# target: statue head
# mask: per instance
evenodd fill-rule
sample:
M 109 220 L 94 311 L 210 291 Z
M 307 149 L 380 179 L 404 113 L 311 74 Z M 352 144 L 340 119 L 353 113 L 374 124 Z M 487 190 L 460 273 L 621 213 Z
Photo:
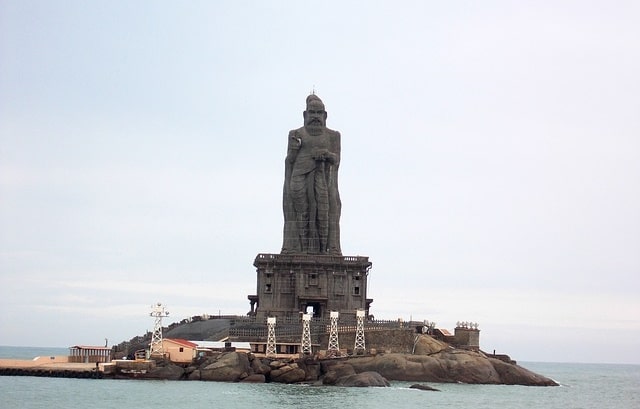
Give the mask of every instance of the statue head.
M 313 93 L 306 98 L 306 109 L 303 113 L 304 123 L 305 128 L 311 133 L 317 133 L 322 131 L 326 126 L 327 112 L 325 111 L 325 107 L 321 99 Z

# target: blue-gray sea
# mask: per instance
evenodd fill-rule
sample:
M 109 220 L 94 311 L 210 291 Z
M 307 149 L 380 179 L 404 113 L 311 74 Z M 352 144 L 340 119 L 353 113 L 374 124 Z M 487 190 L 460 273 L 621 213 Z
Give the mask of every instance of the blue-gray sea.
M 535 387 L 492 385 L 443 384 L 428 383 L 441 392 L 422 391 L 408 388 L 413 383 L 395 382 L 388 388 L 352 388 L 272 384 L 252 384 L 180 381 L 104 380 L 0 376 L 0 408 L 64 408 L 68 409 L 87 408 L 152 408 L 156 409 L 195 408 L 314 408 L 419 408 L 423 407 L 479 409 L 488 408 L 563 408 L 640 408 L 640 365 L 553 363 L 522 362 L 522 366 L 556 380 L 561 387 Z M 36 356 L 67 355 L 67 348 L 34 348 L 0 347 L 0 358 L 30 359 Z

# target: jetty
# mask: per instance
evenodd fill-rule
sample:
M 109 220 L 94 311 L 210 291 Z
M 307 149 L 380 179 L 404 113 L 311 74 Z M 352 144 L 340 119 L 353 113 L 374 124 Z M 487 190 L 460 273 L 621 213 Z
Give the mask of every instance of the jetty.
M 105 367 L 103 363 L 74 363 L 68 362 L 66 355 L 65 357 L 37 357 L 31 360 L 9 359 L 0 359 L 0 376 L 26 376 L 49 377 L 102 379 L 105 374 Z

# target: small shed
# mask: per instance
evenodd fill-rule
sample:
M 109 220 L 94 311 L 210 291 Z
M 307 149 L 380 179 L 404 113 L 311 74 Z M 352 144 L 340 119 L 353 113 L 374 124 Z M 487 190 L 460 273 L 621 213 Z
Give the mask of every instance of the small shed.
M 199 341 L 171 338 L 163 338 L 162 350 L 164 357 L 173 362 L 183 364 L 190 363 L 196 358 L 209 355 L 213 352 L 229 351 L 250 352 L 251 348 L 248 342 L 238 342 L 208 341 Z
M 69 347 L 69 363 L 106 363 L 111 362 L 111 347 L 101 346 L 76 345 Z
M 433 331 L 433 337 L 439 340 L 450 344 L 454 343 L 455 339 L 455 336 L 448 331 L 447 329 L 439 328 L 435 328 Z

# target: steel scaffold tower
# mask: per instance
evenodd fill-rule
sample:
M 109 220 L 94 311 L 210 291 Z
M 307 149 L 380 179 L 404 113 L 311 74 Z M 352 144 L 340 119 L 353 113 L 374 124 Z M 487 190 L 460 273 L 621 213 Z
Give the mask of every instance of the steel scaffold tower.
M 162 342 L 163 338 L 162 329 L 162 318 L 168 316 L 169 312 L 165 310 L 165 308 L 159 301 L 157 304 L 151 306 L 152 311 L 149 315 L 155 318 L 154 328 L 151 341 L 149 354 L 150 356 L 159 355 L 163 355 Z
M 305 313 L 302 317 L 303 325 L 302 337 L 301 342 L 301 350 L 302 354 L 311 354 L 312 350 L 311 345 L 310 326 L 310 322 L 312 314 Z
M 276 342 L 275 333 L 276 317 L 268 317 L 267 320 L 268 334 L 267 338 L 266 355 L 268 356 L 272 356 L 276 354 Z
M 366 348 L 365 347 L 364 327 L 364 323 L 365 311 L 363 310 L 356 310 L 356 331 L 355 338 L 354 353 L 357 354 L 361 351 L 364 352 Z
M 337 324 L 339 316 L 339 311 L 330 311 L 330 331 L 328 347 L 328 352 L 339 352 L 338 328 Z

